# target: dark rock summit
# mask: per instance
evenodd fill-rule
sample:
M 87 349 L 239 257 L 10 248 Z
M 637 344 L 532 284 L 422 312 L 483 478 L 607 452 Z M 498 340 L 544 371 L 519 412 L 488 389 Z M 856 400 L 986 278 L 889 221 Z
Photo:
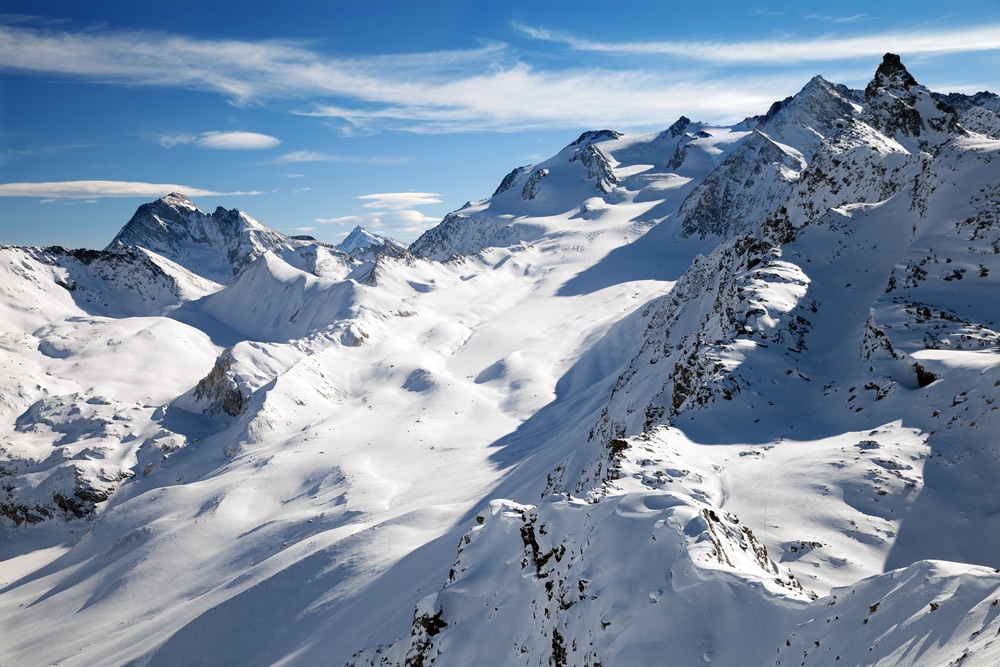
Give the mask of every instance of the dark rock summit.
M 957 112 L 951 105 L 936 98 L 909 73 L 895 54 L 887 53 L 872 80 L 865 89 L 865 99 L 867 106 L 867 116 L 871 123 L 911 150 L 927 151 L 939 146 L 957 134 L 965 134 L 965 130 L 959 125 Z

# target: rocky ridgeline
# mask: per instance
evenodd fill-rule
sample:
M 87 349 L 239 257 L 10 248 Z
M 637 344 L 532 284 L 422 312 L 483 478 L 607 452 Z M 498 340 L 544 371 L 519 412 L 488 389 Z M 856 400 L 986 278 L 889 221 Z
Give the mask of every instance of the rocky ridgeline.
M 679 211 L 684 233 L 704 238 L 710 236 L 725 238 L 743 233 L 775 210 L 775 203 L 787 200 L 794 186 L 820 146 L 823 139 L 832 135 L 850 118 L 856 114 L 854 107 L 858 95 L 847 89 L 816 77 L 795 96 L 775 105 L 734 152 L 687 197 Z

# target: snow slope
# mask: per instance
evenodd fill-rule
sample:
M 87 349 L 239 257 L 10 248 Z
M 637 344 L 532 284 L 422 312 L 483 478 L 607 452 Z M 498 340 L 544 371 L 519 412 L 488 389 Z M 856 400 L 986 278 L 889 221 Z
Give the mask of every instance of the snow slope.
M 375 246 L 360 229 L 340 250 L 278 235 L 239 211 L 204 214 L 179 195 L 145 205 L 106 251 L 4 248 L 0 469 L 0 626 L 0 664 L 126 665 L 235 664 L 457 665 L 483 662 L 517 665 L 756 664 L 994 665 L 1000 660 L 997 397 L 1000 380 L 1000 314 L 992 298 L 999 278 L 1000 142 L 988 132 L 992 96 L 934 97 L 888 54 L 864 93 L 816 79 L 766 114 L 727 129 L 681 119 L 659 135 L 587 132 L 548 161 L 511 171 L 491 198 L 465 205 L 403 252 L 354 253 Z

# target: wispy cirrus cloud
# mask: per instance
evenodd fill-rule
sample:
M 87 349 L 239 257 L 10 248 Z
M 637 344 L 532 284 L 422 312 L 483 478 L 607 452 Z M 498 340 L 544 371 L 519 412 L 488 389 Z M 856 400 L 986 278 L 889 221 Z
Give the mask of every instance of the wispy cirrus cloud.
M 22 197 L 52 200 L 59 199 L 86 199 L 132 197 L 159 197 L 175 192 L 189 196 L 244 195 L 258 195 L 260 191 L 230 192 L 221 192 L 176 184 L 160 184 L 139 182 L 100 180 L 81 181 L 37 182 L 7 183 L 0 184 L 0 197 Z
M 227 132 L 215 131 L 210 131 L 195 135 L 189 134 L 167 135 L 159 137 L 160 144 L 168 148 L 177 145 L 193 144 L 203 148 L 226 150 L 257 150 L 273 148 L 281 144 L 281 140 L 275 137 L 261 133 L 241 131 L 231 131 Z
M 97 30 L 73 33 L 18 26 L 0 26 L 0 69 L 55 74 L 106 83 L 192 89 L 222 94 L 236 103 L 279 98 L 300 101 L 296 113 L 335 121 L 346 134 L 390 130 L 421 133 L 441 133 L 611 126 L 625 130 L 659 127 L 683 113 L 710 121 L 738 120 L 749 112 L 765 110 L 775 98 L 795 92 L 807 80 L 798 66 L 819 62 L 837 63 L 865 58 L 868 76 L 884 51 L 923 56 L 1000 50 L 1000 25 L 990 25 L 822 36 L 806 39 L 609 42 L 518 24 L 513 29 L 522 36 L 588 56 L 565 68 L 548 60 L 544 68 L 524 61 L 531 56 L 502 43 L 487 43 L 477 49 L 356 57 L 328 55 L 311 42 L 208 40 L 164 33 Z M 352 158 L 312 151 L 293 151 L 274 160 L 278 164 L 315 161 L 352 162 Z M 726 67 L 749 64 L 770 66 L 751 78 Z M 653 56 L 628 61 L 615 56 Z M 196 134 L 189 141 L 214 141 Z M 673 58 L 672 66 L 664 66 L 663 56 Z
M 305 115 L 340 119 L 358 127 L 388 129 L 421 133 L 438 133 L 484 131 L 519 131 L 542 128 L 613 127 L 623 129 L 658 126 L 672 122 L 683 113 L 705 119 L 742 118 L 748 109 L 766 109 L 774 100 L 776 90 L 790 94 L 802 86 L 802 75 L 761 76 L 753 80 L 718 78 L 709 82 L 694 74 L 638 70 L 580 69 L 557 71 L 540 71 L 523 62 L 507 68 L 474 74 L 464 78 L 423 87 L 418 83 L 400 85 L 409 89 L 400 98 L 400 102 L 381 106 L 316 103 Z
M 362 205 L 366 208 L 400 210 L 418 206 L 442 203 L 441 195 L 436 193 L 416 192 L 398 192 L 394 193 L 369 194 L 357 197 L 362 200 L 368 200 L 368 202 Z
M 825 36 L 805 39 L 751 40 L 736 42 L 710 41 L 652 41 L 608 42 L 588 39 L 557 31 L 518 24 L 513 27 L 524 36 L 537 40 L 559 43 L 578 51 L 623 55 L 663 55 L 710 63 L 779 64 L 831 61 L 860 57 L 875 58 L 889 51 L 910 55 L 947 54 L 1000 50 L 1000 25 L 984 25 L 967 27 L 875 32 L 851 37 Z M 864 15 L 841 18 L 840 23 L 860 20 Z
M 805 16 L 806 19 L 832 23 L 845 24 L 871 20 L 875 18 L 868 14 L 860 13 L 861 14 L 845 15 L 813 14 Z
M 409 209 L 405 210 L 397 210 L 383 211 L 329 218 L 317 218 L 315 222 L 325 225 L 334 225 L 350 227 L 360 226 L 369 230 L 378 230 L 397 237 L 413 236 L 440 222 L 440 218 L 428 216 L 416 210 Z
M 331 154 L 314 151 L 300 150 L 283 154 L 268 163 L 271 164 L 290 164 L 316 162 L 332 162 L 341 163 L 398 165 L 408 163 L 408 158 L 400 158 L 373 156 L 356 156 Z
M 54 26 L 70 23 L 69 19 L 52 19 L 54 18 L 38 15 L 10 13 L 0 13 L 0 21 L 6 24 L 23 24 L 45 26 Z
M 360 226 L 366 229 L 375 230 L 400 238 L 414 237 L 440 221 L 439 217 L 428 216 L 413 207 L 442 203 L 440 194 L 423 192 L 396 192 L 394 193 L 381 193 L 358 196 L 359 200 L 366 201 L 363 207 L 381 210 L 354 215 L 326 218 L 317 218 L 315 222 L 326 225 L 335 225 L 351 227 Z
M 493 62 L 503 50 L 503 44 L 488 44 L 479 49 L 356 58 L 327 56 L 308 48 L 307 43 L 275 40 L 249 42 L 234 40 L 205 40 L 165 33 L 145 31 L 92 31 L 80 33 L 60 32 L 12 26 L 0 26 L 0 67 L 12 70 L 79 76 L 103 82 L 206 90 L 224 94 L 239 102 L 268 97 L 300 97 L 304 95 L 340 95 L 377 101 L 387 101 L 394 97 L 397 82 L 454 75 L 475 63 Z

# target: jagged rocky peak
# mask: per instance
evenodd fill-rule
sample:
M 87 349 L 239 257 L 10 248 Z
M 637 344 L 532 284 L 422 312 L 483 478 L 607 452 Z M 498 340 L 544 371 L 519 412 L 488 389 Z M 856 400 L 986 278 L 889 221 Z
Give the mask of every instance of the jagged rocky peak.
M 682 115 L 679 119 L 672 124 L 668 129 L 663 132 L 660 136 L 668 136 L 674 138 L 680 137 L 686 130 L 691 123 L 690 119 Z
M 919 84 L 903 65 L 898 55 L 886 53 L 872 80 L 865 89 L 865 99 L 868 119 L 877 127 L 909 149 L 924 151 L 940 145 L 957 134 L 967 134 L 959 124 L 957 112 L 951 105 L 936 98 L 923 86 Z
M 171 193 L 153 202 L 142 204 L 130 220 L 119 232 L 106 248 L 110 250 L 133 246 L 142 246 L 151 239 L 162 238 L 187 226 L 189 216 L 196 213 L 204 215 L 190 199 L 181 194 Z
M 886 53 L 876 72 L 875 76 L 866 88 L 865 93 L 866 101 L 871 101 L 881 90 L 886 89 L 908 90 L 919 85 L 902 63 L 898 54 Z
M 812 79 L 795 95 L 774 103 L 756 128 L 770 137 L 788 143 L 807 156 L 817 149 L 821 140 L 833 132 L 841 120 L 857 115 L 855 105 L 860 95 L 844 86 L 832 83 L 817 75 Z
M 385 254 L 396 257 L 401 256 L 407 252 L 407 246 L 391 238 L 369 232 L 360 226 L 356 226 L 343 241 L 335 246 L 338 250 L 361 260 L 373 260 L 379 256 Z
M 274 232 L 237 209 L 228 210 L 219 206 L 212 215 L 208 215 L 186 196 L 178 193 L 172 193 L 155 201 L 141 205 L 133 216 L 106 248 L 111 249 L 139 246 L 158 252 L 167 247 L 186 242 L 217 245 L 226 243 L 231 236 L 239 234 L 244 227 Z
M 256 258 L 267 251 L 282 253 L 318 243 L 314 241 L 296 240 L 269 228 L 239 209 L 218 208 L 209 216 L 183 194 L 173 193 L 152 202 L 143 204 L 107 247 L 112 250 L 134 247 L 142 247 L 166 258 L 201 276 L 222 284 L 228 283 Z
M 793 184 L 816 155 L 824 139 L 836 133 L 845 120 L 857 116 L 856 102 L 857 94 L 845 87 L 835 85 L 817 75 L 795 95 L 774 103 L 753 130 L 719 166 L 691 191 L 680 207 L 679 216 L 683 235 L 704 238 L 714 236 L 722 238 L 741 234 L 764 219 L 773 211 L 774 203 L 787 197 Z M 667 168 L 678 168 L 684 159 L 680 148 L 667 164 Z M 689 136 L 699 137 L 699 133 L 688 132 Z
M 375 245 L 380 245 L 385 242 L 385 237 L 374 234 L 366 230 L 360 226 L 356 226 L 345 238 L 341 243 L 337 244 L 337 248 L 345 252 L 355 249 Z

